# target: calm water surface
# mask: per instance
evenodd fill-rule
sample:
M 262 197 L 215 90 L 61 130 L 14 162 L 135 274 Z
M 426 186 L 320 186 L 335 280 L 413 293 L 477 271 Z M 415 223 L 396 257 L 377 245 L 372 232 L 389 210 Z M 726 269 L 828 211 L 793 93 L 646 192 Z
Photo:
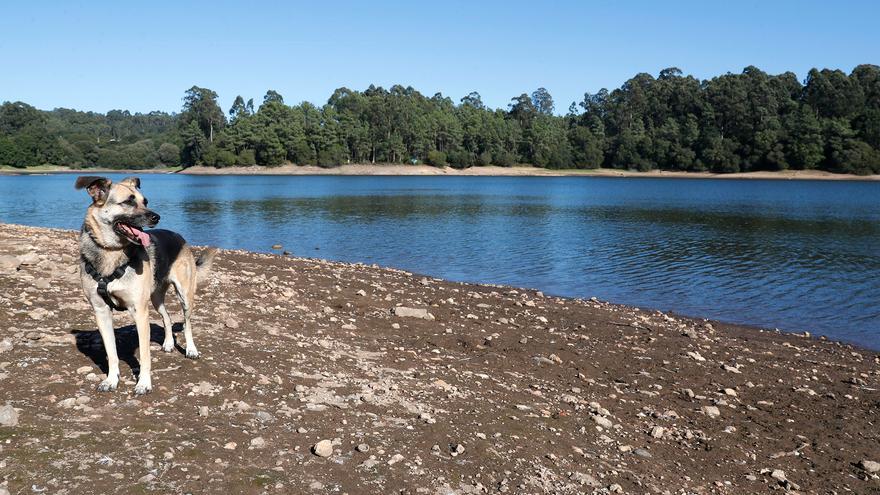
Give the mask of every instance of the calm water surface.
M 449 279 L 539 288 L 550 294 L 586 297 L 792 331 L 806 330 L 880 349 L 880 182 L 760 181 L 559 177 L 292 177 L 142 175 L 142 188 L 152 207 L 163 216 L 160 226 L 182 232 L 192 243 L 265 251 L 278 242 L 294 254 L 392 266 Z M 79 229 L 89 198 L 73 188 L 73 175 L 0 176 L 0 222 Z

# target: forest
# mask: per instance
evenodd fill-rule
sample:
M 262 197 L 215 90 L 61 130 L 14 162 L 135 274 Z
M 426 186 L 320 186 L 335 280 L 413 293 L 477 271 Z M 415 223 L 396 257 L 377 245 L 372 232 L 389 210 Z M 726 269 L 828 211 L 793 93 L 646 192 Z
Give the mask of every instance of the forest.
M 475 91 L 457 101 L 438 93 L 429 97 L 408 86 L 370 87 L 362 91 L 339 87 L 320 108 L 309 102 L 288 105 L 280 93 L 270 89 L 258 104 L 239 95 L 226 112 L 218 105 L 215 91 L 194 86 L 185 92 L 180 113 L 151 112 L 144 114 L 115 109 L 104 114 L 60 108 L 45 112 L 22 102 L 4 102 L 0 108 L 0 164 L 19 168 L 47 164 L 73 167 L 146 168 L 203 165 L 214 167 L 293 164 L 329 167 L 349 163 L 395 163 L 458 167 L 530 165 L 558 169 L 614 168 L 646 171 L 654 169 L 729 173 L 761 170 L 816 169 L 839 173 L 880 174 L 880 66 L 859 64 L 850 74 L 831 69 L 812 69 L 802 83 L 792 71 L 772 76 L 753 66 L 702 81 L 675 68 L 662 69 L 656 77 L 641 72 L 616 89 L 587 93 L 563 115 L 545 88 L 513 97 L 506 109 L 488 108 Z

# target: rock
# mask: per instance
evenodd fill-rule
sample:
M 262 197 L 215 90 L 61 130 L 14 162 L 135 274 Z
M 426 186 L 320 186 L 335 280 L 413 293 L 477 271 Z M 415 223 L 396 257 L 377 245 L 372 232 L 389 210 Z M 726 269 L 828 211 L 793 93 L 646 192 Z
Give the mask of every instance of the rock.
M 880 469 L 880 463 L 875 461 L 867 460 L 862 460 L 859 464 L 860 468 L 869 473 L 877 473 Z
M 665 430 L 665 428 L 661 426 L 654 426 L 650 432 L 650 434 L 653 438 L 660 439 L 664 436 Z
M 76 373 L 78 374 L 82 374 L 90 372 L 92 369 L 92 367 L 90 366 L 83 366 L 78 368 L 77 367 Z
M 239 323 L 234 319 L 232 318 L 228 318 L 225 322 L 225 326 L 228 328 L 232 329 L 236 329 L 239 327 Z
M 360 443 L 362 444 L 357 445 L 356 450 L 359 452 L 364 453 L 369 451 L 369 445 L 365 443 Z
M 609 429 L 613 427 L 613 423 L 608 419 L 603 416 L 598 415 L 594 415 L 590 417 L 594 422 L 600 426 L 605 428 L 609 428 Z
M 19 414 L 11 405 L 7 404 L 0 408 L 0 426 L 13 427 L 18 425 Z
M 21 265 L 36 265 L 39 261 L 39 257 L 36 252 L 31 252 L 24 254 L 17 257 Z
M 235 442 L 228 442 L 228 443 L 224 445 L 224 449 L 229 450 L 235 450 L 237 446 L 237 443 Z
M 41 320 L 45 318 L 49 313 L 48 311 L 41 307 L 39 307 L 27 313 L 29 317 L 34 320 Z
M 0 273 L 9 274 L 14 273 L 18 269 L 21 264 L 20 260 L 16 256 L 6 255 L 0 255 Z
M 368 294 L 362 289 L 356 292 L 356 294 L 360 296 L 364 297 Z
M 412 308 L 401 306 L 399 306 L 392 309 L 393 314 L 399 317 L 406 317 L 419 318 L 429 320 L 433 320 L 435 319 L 433 315 L 429 313 L 426 309 L 422 308 Z
M 265 411 L 257 411 L 254 415 L 256 420 L 262 423 L 268 423 L 273 422 L 275 418 L 269 413 Z
M 276 250 L 280 250 L 284 247 L 280 244 L 273 244 L 271 247 L 271 249 Z
M 653 456 L 650 452 L 643 448 L 637 448 L 633 450 L 634 454 L 640 457 L 647 458 L 652 458 Z
M 400 454 L 394 454 L 387 462 L 388 465 L 393 465 L 403 460 L 404 460 L 404 456 Z
M 690 351 L 686 353 L 686 354 L 693 359 L 699 362 L 703 362 L 707 360 L 697 352 L 695 351 Z
M 67 409 L 74 407 L 76 404 L 76 399 L 74 398 L 68 398 L 62 400 L 57 403 L 57 406 L 62 408 Z
M 312 452 L 316 455 L 320 457 L 330 457 L 333 453 L 333 447 L 331 441 L 326 439 L 318 442 L 312 447 Z
M 208 382 L 202 380 L 199 384 L 193 387 L 192 390 L 193 393 L 199 395 L 207 395 L 213 392 L 213 386 Z
M 261 437 L 258 437 L 251 439 L 250 444 L 251 447 L 256 449 L 260 449 L 265 447 L 266 443 L 266 441 Z
M 50 286 L 50 281 L 44 278 L 40 278 L 34 281 L 34 286 L 39 289 L 44 290 L 49 288 Z
M 146 484 L 151 482 L 156 479 L 154 474 L 148 473 L 149 474 L 145 475 L 138 479 L 138 482 Z
M 721 367 L 726 371 L 731 372 L 736 374 L 740 374 L 742 373 L 739 367 L 730 366 L 730 365 L 725 364 Z
M 716 418 L 720 416 L 720 411 L 718 407 L 714 406 L 703 406 L 701 409 L 703 413 L 712 418 Z
M 209 409 L 208 406 L 200 406 L 198 409 L 198 415 L 201 417 L 207 417 L 209 413 Z
M 776 469 L 772 471 L 771 476 L 773 478 L 780 482 L 785 482 L 786 480 L 786 476 L 783 470 Z
M 8 339 L 3 339 L 5 340 L 0 341 L 0 353 L 2 353 L 11 350 L 14 346 L 13 342 L 12 341 Z
M 586 485 L 592 487 L 597 487 L 601 485 L 596 478 L 588 474 L 578 472 L 574 472 L 569 475 L 569 479 L 582 485 Z
M 465 451 L 465 447 L 461 444 L 457 444 L 452 447 L 451 452 L 453 456 L 462 455 Z

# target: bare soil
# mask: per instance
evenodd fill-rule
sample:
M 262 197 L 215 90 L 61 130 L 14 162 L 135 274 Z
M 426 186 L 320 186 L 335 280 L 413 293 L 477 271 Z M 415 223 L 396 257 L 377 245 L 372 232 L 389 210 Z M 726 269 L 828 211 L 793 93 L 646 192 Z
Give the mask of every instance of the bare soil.
M 788 180 L 840 180 L 873 181 L 880 180 L 880 175 L 868 175 L 838 174 L 815 170 L 762 171 L 755 172 L 721 174 L 709 172 L 687 172 L 655 170 L 644 172 L 609 169 L 572 169 L 558 170 L 526 166 L 503 167 L 497 166 L 485 166 L 460 169 L 449 167 L 440 168 L 426 165 L 374 164 L 351 164 L 328 168 L 309 165 L 288 164 L 275 167 L 253 166 L 242 166 L 219 168 L 200 166 L 185 168 L 132 169 L 127 170 L 95 168 L 89 169 L 73 169 L 47 166 L 27 169 L 0 168 L 0 175 L 63 173 L 88 174 L 103 173 L 149 174 L 154 173 L 178 173 L 188 175 L 340 175 L 401 176 L 557 176 L 612 177 L 715 179 L 765 179 Z
M 0 493 L 307 493 L 520 494 L 543 493 L 880 493 L 880 480 L 869 461 L 880 461 L 878 354 L 843 344 L 587 300 L 548 297 L 534 290 L 452 283 L 388 268 L 238 251 L 221 251 L 207 280 L 202 284 L 193 322 L 201 360 L 186 360 L 181 349 L 163 354 L 158 315 L 153 314 L 153 394 L 133 396 L 137 337 L 127 314 L 115 319 L 124 379 L 116 393 L 99 393 L 94 389 L 107 369 L 102 342 L 79 285 L 75 232 L 0 224 L 0 418 L 10 426 L 0 426 Z M 333 447 L 329 457 L 317 456 L 312 448 L 324 439 L 319 448 Z M 170 303 L 173 319 L 180 320 L 176 302 Z

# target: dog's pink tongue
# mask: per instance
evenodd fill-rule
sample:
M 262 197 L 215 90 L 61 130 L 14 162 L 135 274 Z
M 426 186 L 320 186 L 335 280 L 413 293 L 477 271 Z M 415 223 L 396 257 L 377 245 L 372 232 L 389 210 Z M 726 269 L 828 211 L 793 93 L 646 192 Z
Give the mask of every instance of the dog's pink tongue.
M 140 242 L 144 247 L 148 247 L 150 245 L 151 241 L 150 235 L 136 228 L 132 228 L 132 230 L 137 237 Z
M 150 236 L 146 233 L 132 226 L 125 224 L 121 224 L 122 229 L 135 236 L 140 243 L 145 247 L 149 246 L 151 242 Z

